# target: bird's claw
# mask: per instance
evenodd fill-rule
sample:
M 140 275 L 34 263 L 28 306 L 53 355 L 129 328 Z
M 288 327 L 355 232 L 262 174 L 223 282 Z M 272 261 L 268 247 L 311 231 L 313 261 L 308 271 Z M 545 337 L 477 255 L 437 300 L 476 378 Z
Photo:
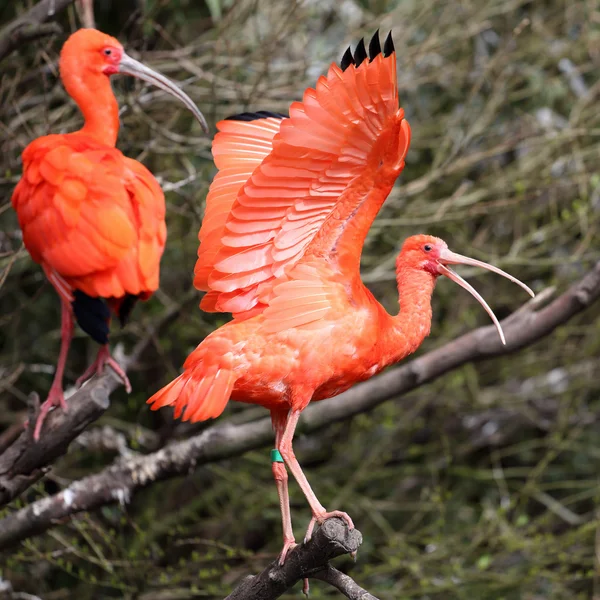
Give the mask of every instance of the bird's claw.
M 130 382 L 125 372 L 115 359 L 111 356 L 107 346 L 100 349 L 95 360 L 76 381 L 76 385 L 80 386 L 88 379 L 94 375 L 101 375 L 103 372 L 106 365 L 110 366 L 121 380 L 127 393 L 131 393 L 132 389 Z
M 279 565 L 282 566 L 284 564 L 289 551 L 298 546 L 298 545 L 293 538 L 289 540 L 284 540 L 284 545 L 279 557 Z
M 47 398 L 41 405 L 34 429 L 33 436 L 34 441 L 37 442 L 39 439 L 42 427 L 46 417 L 52 408 L 56 407 L 60 407 L 64 412 L 68 412 L 68 406 L 64 397 L 63 391 L 59 386 L 55 387 L 54 384 L 51 388 Z M 29 424 L 29 419 L 24 424 L 25 428 L 28 428 Z
M 309 596 L 309 591 L 310 587 L 308 578 L 304 578 L 303 583 L 302 593 L 306 596 L 307 599 Z
M 336 510 L 336 511 L 318 513 L 314 513 L 306 532 L 304 540 L 305 544 L 311 539 L 314 528 L 317 523 L 320 525 L 327 519 L 335 517 L 342 519 L 346 522 L 350 530 L 354 530 L 354 525 L 352 520 L 348 514 L 344 512 Z
M 284 539 L 284 543 L 283 548 L 280 554 L 278 562 L 279 566 L 283 566 L 288 555 L 289 551 L 298 546 L 294 538 L 289 539 Z M 308 578 L 304 578 L 302 591 L 307 598 L 309 594 L 309 583 Z

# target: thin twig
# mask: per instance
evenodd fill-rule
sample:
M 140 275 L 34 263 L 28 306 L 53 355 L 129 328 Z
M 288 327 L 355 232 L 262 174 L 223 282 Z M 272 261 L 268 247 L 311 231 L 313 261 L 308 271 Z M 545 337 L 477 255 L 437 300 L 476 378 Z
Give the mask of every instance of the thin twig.
M 0 31 L 0 60 L 19 47 L 26 42 L 35 39 L 52 34 L 60 33 L 61 29 L 59 25 L 55 23 L 46 23 L 69 6 L 74 0 L 41 0 L 24 15 L 10 23 Z

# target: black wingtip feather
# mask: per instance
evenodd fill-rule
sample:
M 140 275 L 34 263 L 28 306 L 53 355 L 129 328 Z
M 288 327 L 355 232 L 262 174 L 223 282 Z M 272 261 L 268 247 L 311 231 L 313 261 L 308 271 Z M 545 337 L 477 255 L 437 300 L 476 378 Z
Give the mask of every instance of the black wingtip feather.
M 350 48 L 347 48 L 341 60 L 340 66 L 343 72 L 344 71 L 351 65 L 356 63 L 355 62 Z
M 354 55 L 354 60 L 357 67 L 361 65 L 367 58 L 367 53 L 365 47 L 364 41 L 365 40 L 361 39 L 358 44 L 355 50 Z
M 74 298 L 72 305 L 75 317 L 80 327 L 84 331 L 98 343 L 103 345 L 108 343 L 109 328 L 110 310 L 102 298 L 92 297 L 79 290 L 75 290 L 73 294 Z
M 384 57 L 388 57 L 395 52 L 391 31 L 390 30 L 384 44 L 383 53 Z
M 370 41 L 369 46 L 369 58 L 371 62 L 375 57 L 381 53 L 381 49 L 379 37 L 379 28 L 373 36 Z
M 229 120 L 250 122 L 256 120 L 268 118 L 273 118 L 282 119 L 290 117 L 285 114 L 268 111 L 258 111 L 256 112 L 248 112 L 237 114 L 228 117 L 224 120 Z
M 135 305 L 139 299 L 139 295 L 126 294 L 119 307 L 118 312 L 118 316 L 121 327 L 125 326 L 132 311 Z
M 364 38 L 359 41 L 353 54 L 350 47 L 346 50 L 339 65 L 344 72 L 349 66 L 353 64 L 358 67 L 368 58 L 369 62 L 374 60 L 376 56 L 382 53 L 378 29 L 374 34 L 369 42 L 368 55 L 365 47 Z M 395 52 L 394 46 L 390 31 L 384 43 L 383 56 L 386 58 Z

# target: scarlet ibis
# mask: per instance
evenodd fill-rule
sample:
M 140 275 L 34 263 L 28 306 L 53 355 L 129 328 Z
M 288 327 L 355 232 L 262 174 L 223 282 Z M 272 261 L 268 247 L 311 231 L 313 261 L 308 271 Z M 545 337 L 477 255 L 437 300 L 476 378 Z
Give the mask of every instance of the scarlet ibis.
M 511 279 L 533 295 L 528 287 L 495 266 L 451 252 L 444 240 L 428 235 L 414 235 L 405 241 L 395 264 L 401 312 L 391 317 L 360 280 L 360 257 L 366 234 L 404 166 L 411 132 L 398 101 L 395 53 L 391 35 L 385 41 L 382 52 L 377 32 L 370 42 L 368 55 L 363 41 L 345 53 L 340 66 L 334 64 L 302 98 L 290 106 L 289 117 L 269 112 L 247 113 L 221 121 L 212 148 L 218 172 L 209 190 L 193 284 L 207 293 L 199 305 L 207 312 L 233 312 L 233 320 L 207 336 L 185 361 L 183 373 L 148 400 L 154 410 L 171 404 L 177 417 L 194 422 L 220 416 L 229 399 L 261 405 L 270 410 L 276 438 L 272 459 L 281 508 L 284 542 L 280 562 L 295 543 L 290 514 L 286 467 L 294 474 L 313 512 L 306 536 L 308 540 L 316 524 L 334 515 L 354 526 L 346 512 L 327 511 L 314 494 L 293 453 L 292 438 L 301 413 L 310 402 L 333 397 L 413 353 L 429 333 L 432 319 L 431 298 L 438 275 L 445 275 L 470 292 L 489 313 L 504 343 L 502 328 L 485 300 L 448 265 L 458 264 L 478 266 Z
M 159 265 L 166 239 L 164 194 L 154 176 L 140 163 L 124 156 L 115 146 L 119 128 L 118 107 L 108 76 L 120 73 L 135 76 L 160 88 L 178 98 L 194 115 L 207 132 L 206 121 L 191 99 L 170 80 L 128 56 L 117 39 L 93 29 L 80 29 L 69 37 L 62 49 L 60 57 L 60 73 L 65 88 L 83 113 L 84 126 L 76 132 L 43 136 L 30 143 L 22 153 L 23 174 L 13 193 L 12 204 L 17 213 L 25 245 L 34 261 L 40 264 L 60 298 L 62 311 L 61 346 L 55 375 L 48 397 L 41 407 L 33 436 L 37 440 L 47 412 L 55 405 L 67 409 L 63 393 L 62 379 L 75 321 L 101 346 L 97 358 L 78 381 L 79 383 L 109 364 L 118 374 L 130 392 L 130 385 L 125 373 L 111 356 L 108 345 L 109 323 L 112 310 L 124 323 L 137 299 L 148 299 L 159 286 Z

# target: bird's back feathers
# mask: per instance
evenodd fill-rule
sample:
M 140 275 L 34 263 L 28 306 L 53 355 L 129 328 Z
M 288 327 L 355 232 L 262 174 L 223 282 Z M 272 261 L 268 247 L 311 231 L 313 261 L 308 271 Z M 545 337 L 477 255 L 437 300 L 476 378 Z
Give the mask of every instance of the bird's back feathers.
M 122 297 L 127 294 L 148 295 L 158 287 L 159 263 L 166 240 L 164 196 L 160 187 L 150 172 L 138 162 L 125 157 L 117 149 L 105 146 L 84 135 L 77 133 L 45 136 L 34 141 L 23 151 L 23 175 L 13 194 L 12 201 L 22 229 L 24 242 L 33 259 L 65 280 L 71 288 L 80 290 L 91 297 Z

